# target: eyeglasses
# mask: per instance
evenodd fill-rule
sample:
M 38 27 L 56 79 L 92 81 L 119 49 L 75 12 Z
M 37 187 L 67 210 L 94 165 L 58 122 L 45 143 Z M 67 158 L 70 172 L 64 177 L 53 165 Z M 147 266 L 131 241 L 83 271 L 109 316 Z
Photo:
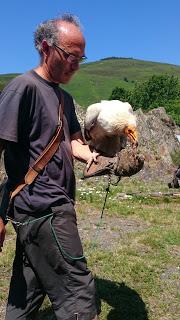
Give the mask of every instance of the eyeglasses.
M 73 54 L 66 51 L 60 47 L 58 45 L 54 44 L 54 47 L 58 48 L 60 50 L 64 53 L 65 59 L 70 63 L 80 63 L 84 62 L 87 58 L 86 56 L 79 57 Z

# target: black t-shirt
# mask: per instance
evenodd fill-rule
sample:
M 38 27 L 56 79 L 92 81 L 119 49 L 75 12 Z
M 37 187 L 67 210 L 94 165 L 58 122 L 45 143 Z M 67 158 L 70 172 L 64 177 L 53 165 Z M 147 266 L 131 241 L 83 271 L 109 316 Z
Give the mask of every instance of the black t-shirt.
M 60 99 L 60 90 L 62 90 L 64 97 L 64 131 L 60 145 L 56 153 L 36 179 L 31 186 L 25 186 L 23 190 L 16 196 L 14 202 L 16 206 L 22 209 L 27 213 L 46 210 L 49 207 L 64 201 L 74 201 L 75 185 L 75 178 L 73 168 L 72 154 L 70 140 L 70 136 L 80 130 L 80 126 L 76 116 L 75 110 L 72 98 L 68 93 L 63 90 L 56 84 L 47 81 L 41 78 L 36 72 L 32 70 L 12 80 L 1 93 L 0 98 L 0 138 L 7 141 L 4 158 L 6 171 L 8 176 L 8 185 L 13 187 L 23 179 L 28 169 L 35 161 L 49 143 L 55 132 L 58 120 L 58 115 Z

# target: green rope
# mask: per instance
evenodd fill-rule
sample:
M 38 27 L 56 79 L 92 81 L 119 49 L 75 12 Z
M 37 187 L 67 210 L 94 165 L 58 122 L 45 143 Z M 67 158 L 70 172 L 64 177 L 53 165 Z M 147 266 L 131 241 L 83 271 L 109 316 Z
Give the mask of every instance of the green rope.
M 49 223 L 50 223 L 50 227 L 55 240 L 58 247 L 62 254 L 67 257 L 71 259 L 72 260 L 80 260 L 85 258 L 85 256 L 84 255 L 76 257 L 74 257 L 69 254 L 64 250 L 57 237 L 56 233 L 52 224 L 52 221 L 54 213 L 49 213 L 51 214 L 48 214 L 32 220 L 30 220 L 30 218 L 26 221 L 25 222 L 21 222 L 14 220 L 9 217 L 6 217 L 6 220 L 11 221 L 11 223 L 12 223 L 18 227 L 25 226 L 46 218 L 49 217 L 51 217 Z
M 96 232 L 94 237 L 94 241 L 93 239 L 91 246 L 93 249 L 97 247 L 98 242 L 97 241 L 99 235 L 100 229 L 103 225 L 103 216 L 107 200 L 108 194 L 110 190 L 111 180 L 111 176 L 109 173 L 108 178 L 108 182 L 107 186 L 105 190 L 106 192 L 103 205 L 101 213 L 101 215 L 97 224 L 96 223 L 97 228 L 96 226 Z
M 85 258 L 85 256 L 84 255 L 76 257 L 72 256 L 65 251 L 59 241 L 53 226 L 52 223 L 53 217 L 53 213 L 51 213 L 44 216 L 31 220 L 30 219 L 27 221 L 22 223 L 14 220 L 8 217 L 5 219 L 10 221 L 18 227 L 27 225 L 35 222 L 44 218 L 51 217 L 49 223 L 50 223 L 50 227 L 56 243 L 61 253 L 65 256 L 75 261 L 80 260 Z M 91 245 L 93 249 L 94 248 L 97 247 L 97 240 L 99 233 L 101 226 L 102 228 L 103 222 L 103 218 L 104 210 L 106 205 L 108 194 L 110 189 L 111 181 L 111 175 L 109 175 L 108 178 L 108 184 L 106 188 L 106 192 L 102 210 L 101 215 L 99 221 L 97 225 L 96 233 L 94 239 L 94 240 Z
M 7 221 L 11 221 L 10 222 L 18 227 L 24 226 L 30 224 L 31 224 L 38 221 L 51 216 L 53 215 L 53 213 L 49 213 L 51 214 L 48 214 L 44 216 L 42 216 L 38 218 L 31 220 L 30 221 L 30 217 L 27 221 L 23 222 L 20 222 L 13 219 L 7 216 L 6 219 Z

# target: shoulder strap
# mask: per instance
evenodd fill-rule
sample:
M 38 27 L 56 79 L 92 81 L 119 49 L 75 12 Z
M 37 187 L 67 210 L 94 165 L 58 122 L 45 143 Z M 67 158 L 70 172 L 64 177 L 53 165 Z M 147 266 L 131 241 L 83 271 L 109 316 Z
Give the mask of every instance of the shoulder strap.
M 27 185 L 33 184 L 32 183 L 38 175 L 48 163 L 53 156 L 57 150 L 59 145 L 63 130 L 63 123 L 64 103 L 64 97 L 61 90 L 61 101 L 59 107 L 58 122 L 56 131 L 53 137 L 41 155 L 37 159 L 32 167 L 30 167 L 24 178 L 22 182 L 18 184 L 11 194 L 10 199 L 11 200 Z

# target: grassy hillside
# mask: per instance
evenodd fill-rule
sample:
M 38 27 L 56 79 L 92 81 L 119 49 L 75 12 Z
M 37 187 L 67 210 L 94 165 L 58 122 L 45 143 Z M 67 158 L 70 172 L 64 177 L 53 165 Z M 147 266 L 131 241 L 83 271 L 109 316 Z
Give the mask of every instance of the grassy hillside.
M 82 64 L 79 72 L 78 72 L 69 84 L 65 86 L 66 90 L 70 92 L 78 103 L 82 106 L 85 107 L 90 104 L 98 101 L 102 99 L 108 99 L 113 89 L 117 86 L 123 87 L 127 89 L 133 88 L 135 81 L 143 81 L 149 78 L 154 74 L 161 74 L 165 73 L 176 76 L 180 79 L 180 66 L 145 61 L 132 59 L 122 58 L 108 58 L 95 62 Z M 0 75 L 0 90 L 11 79 L 16 75 L 10 74 L 8 75 Z
M 17 74 L 2 74 L 4 75 L 0 75 L 0 91 L 2 91 L 2 90 L 7 83 L 15 77 L 19 75 Z
M 102 99 L 108 99 L 112 91 L 116 86 L 120 86 L 128 89 L 133 88 L 135 81 L 143 81 L 149 78 L 154 74 L 158 74 L 169 73 L 167 74 L 175 75 L 180 79 L 180 67 L 172 65 L 131 59 L 126 59 L 121 58 L 117 59 L 107 59 L 95 62 L 82 65 L 80 70 L 70 83 L 65 87 L 74 97 L 79 104 L 83 106 L 86 106 L 91 103 L 96 102 Z

